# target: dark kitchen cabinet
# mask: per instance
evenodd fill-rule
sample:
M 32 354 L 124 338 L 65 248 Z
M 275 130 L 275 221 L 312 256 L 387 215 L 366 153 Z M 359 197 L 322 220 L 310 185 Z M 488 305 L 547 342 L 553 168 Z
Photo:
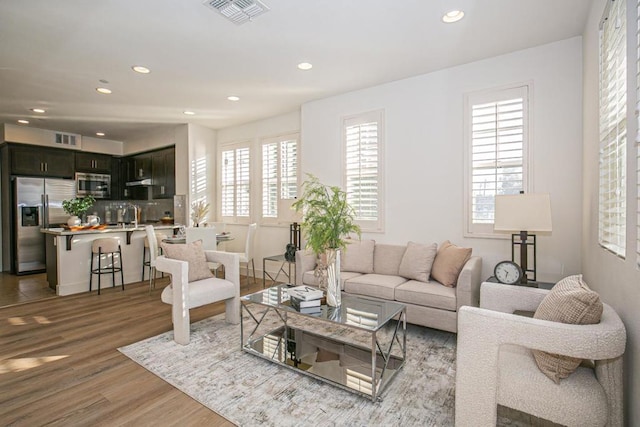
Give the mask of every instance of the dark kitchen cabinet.
M 111 174 L 112 168 L 112 158 L 110 155 L 84 152 L 77 152 L 75 155 L 75 167 L 77 172 L 102 173 L 107 174 Z
M 39 146 L 31 145 L 10 145 L 11 169 L 11 173 L 17 175 L 42 176 L 64 178 L 74 178 L 75 171 L 74 156 L 74 152 L 62 149 L 50 149 Z
M 152 153 L 152 180 L 153 184 L 152 189 L 152 197 L 155 199 L 170 198 L 174 196 L 175 192 L 175 147 L 162 150 Z
M 143 154 L 141 155 L 137 155 L 133 157 L 133 176 L 129 178 L 132 180 L 138 180 L 147 179 L 152 177 L 152 158 L 150 154 Z

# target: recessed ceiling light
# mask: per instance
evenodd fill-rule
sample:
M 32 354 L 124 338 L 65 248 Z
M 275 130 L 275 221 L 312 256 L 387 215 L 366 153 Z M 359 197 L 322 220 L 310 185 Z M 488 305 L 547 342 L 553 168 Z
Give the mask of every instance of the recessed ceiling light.
M 183 113 L 186 115 L 195 115 L 195 112 L 191 111 L 184 111 Z
M 33 108 L 30 110 L 36 113 L 45 113 L 46 111 L 44 109 L 38 108 Z
M 110 94 L 113 92 L 110 89 L 102 87 L 98 87 L 97 89 L 96 87 L 96 91 L 102 94 Z
M 226 98 L 230 101 L 238 101 L 241 99 L 237 96 L 229 96 Z
M 103 132 L 96 132 L 96 135 L 101 137 L 105 136 L 105 133 Z
M 27 120 L 21 119 L 17 121 L 19 122 L 17 123 L 24 124 L 29 124 L 29 121 Z
M 464 17 L 464 12 L 459 10 L 453 10 L 448 12 L 442 17 L 442 21 L 446 23 L 452 23 L 456 22 L 460 20 Z
M 303 63 L 299 63 L 297 66 L 300 70 L 304 70 L 304 71 L 312 69 L 313 65 L 311 63 L 305 62 L 301 62 Z
M 135 72 L 143 74 L 147 74 L 150 73 L 150 69 L 146 67 L 138 65 L 134 66 L 132 68 Z

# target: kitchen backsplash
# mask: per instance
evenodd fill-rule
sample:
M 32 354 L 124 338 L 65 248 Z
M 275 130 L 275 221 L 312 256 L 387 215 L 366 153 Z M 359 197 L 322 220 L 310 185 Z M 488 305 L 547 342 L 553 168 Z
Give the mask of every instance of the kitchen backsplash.
M 101 223 L 115 224 L 119 222 L 130 223 L 134 221 L 134 210 L 133 206 L 137 206 L 140 210 L 139 223 L 151 223 L 160 222 L 160 219 L 167 216 L 174 217 L 174 199 L 158 199 L 156 200 L 128 200 L 124 201 L 104 200 L 97 200 L 93 207 L 86 214 L 97 214 L 101 219 Z

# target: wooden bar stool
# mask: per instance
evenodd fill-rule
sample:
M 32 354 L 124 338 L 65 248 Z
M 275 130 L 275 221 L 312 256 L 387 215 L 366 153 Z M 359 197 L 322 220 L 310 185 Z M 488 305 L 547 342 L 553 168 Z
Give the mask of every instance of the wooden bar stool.
M 124 288 L 124 280 L 122 266 L 122 257 L 120 244 L 118 239 L 112 238 L 98 238 L 93 241 L 92 246 L 92 250 L 90 266 L 90 292 L 92 288 L 92 281 L 94 273 L 98 275 L 98 294 L 100 294 L 101 284 L 101 275 L 106 274 L 112 274 L 112 286 L 115 287 L 115 273 L 120 271 L 122 291 Z M 110 256 L 111 260 L 110 264 L 103 267 L 102 264 L 103 254 L 105 259 Z M 94 268 L 94 259 L 97 254 L 98 260 L 98 264 L 97 268 Z M 119 266 L 116 266 L 116 253 L 118 256 L 118 260 Z

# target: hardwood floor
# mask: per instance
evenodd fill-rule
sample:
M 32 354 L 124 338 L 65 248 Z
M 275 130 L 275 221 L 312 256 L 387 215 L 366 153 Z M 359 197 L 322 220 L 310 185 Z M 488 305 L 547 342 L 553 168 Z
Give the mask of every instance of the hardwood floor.
M 118 352 L 116 348 L 171 330 L 170 307 L 160 301 L 160 292 L 169 279 L 159 279 L 156 288 L 149 296 L 147 282 L 127 285 L 124 293 L 119 287 L 103 289 L 100 296 L 95 292 L 63 297 L 56 297 L 0 308 L 0 424 L 21 426 L 48 425 L 192 425 L 229 426 L 233 424 L 149 372 Z M 224 312 L 224 303 L 191 310 L 192 322 Z M 247 293 L 262 289 L 262 281 L 248 286 L 243 276 L 241 291 Z

